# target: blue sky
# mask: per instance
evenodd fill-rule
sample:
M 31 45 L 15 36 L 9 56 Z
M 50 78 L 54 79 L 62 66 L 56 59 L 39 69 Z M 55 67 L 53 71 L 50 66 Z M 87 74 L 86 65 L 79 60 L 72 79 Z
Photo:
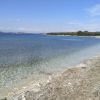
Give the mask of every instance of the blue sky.
M 100 31 L 100 0 L 0 0 L 0 29 L 1 31 L 5 31 L 24 32 L 51 32 L 68 31 L 76 31 L 81 30 L 96 31 Z

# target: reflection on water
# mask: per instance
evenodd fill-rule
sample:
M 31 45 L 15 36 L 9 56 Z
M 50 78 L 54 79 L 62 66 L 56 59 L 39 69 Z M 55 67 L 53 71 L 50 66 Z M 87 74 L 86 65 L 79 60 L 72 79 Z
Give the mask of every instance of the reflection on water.
M 44 74 L 46 75 L 50 75 L 55 72 L 59 71 L 66 68 L 66 66 L 71 65 L 71 64 L 76 62 L 75 59 L 77 59 L 77 61 L 81 58 L 80 55 L 83 54 L 79 52 L 87 50 L 85 49 L 87 48 L 95 46 L 100 43 L 100 40 L 92 37 L 88 38 L 90 37 L 84 38 L 86 37 L 70 37 L 72 36 L 66 37 L 62 37 L 39 35 L 1 35 L 0 37 L 0 95 L 1 97 L 3 93 L 1 93 L 1 91 L 6 91 L 5 93 L 12 89 L 18 85 L 22 85 L 27 82 L 28 78 L 34 80 L 38 80 L 39 77 Z M 97 47 L 95 47 L 94 52 L 93 49 L 92 47 L 91 52 L 93 52 L 95 53 L 97 49 Z M 89 49 L 88 52 L 90 52 L 91 51 Z

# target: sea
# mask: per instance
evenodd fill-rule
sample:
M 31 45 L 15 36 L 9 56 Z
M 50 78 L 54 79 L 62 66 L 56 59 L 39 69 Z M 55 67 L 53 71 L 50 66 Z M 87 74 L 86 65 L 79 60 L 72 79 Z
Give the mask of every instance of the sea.
M 52 75 L 65 70 L 69 67 L 75 66 L 77 64 L 96 55 L 99 55 L 100 53 L 100 39 L 95 37 L 88 37 L 81 36 L 83 37 L 71 36 L 50 36 L 43 34 L 0 34 L 0 97 L 8 96 L 9 95 L 15 93 L 20 89 L 24 87 L 31 82 L 36 83 L 36 82 L 40 82 L 46 79 L 47 78 L 48 80 L 48 76 Z

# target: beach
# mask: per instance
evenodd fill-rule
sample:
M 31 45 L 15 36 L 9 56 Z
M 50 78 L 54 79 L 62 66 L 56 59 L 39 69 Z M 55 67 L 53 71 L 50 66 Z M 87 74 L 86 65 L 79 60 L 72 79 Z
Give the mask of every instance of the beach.
M 68 68 L 64 71 L 55 75 L 51 76 L 52 77 L 47 80 L 46 84 L 39 84 L 39 83 L 30 87 L 29 88 L 27 91 L 25 91 L 22 93 L 14 95 L 13 96 L 13 97 L 9 99 L 14 100 L 100 100 L 100 57 L 95 57 L 90 59 L 89 59 L 80 64 L 77 65 L 70 68 Z M 35 90 L 34 87 L 34 86 L 35 86 Z

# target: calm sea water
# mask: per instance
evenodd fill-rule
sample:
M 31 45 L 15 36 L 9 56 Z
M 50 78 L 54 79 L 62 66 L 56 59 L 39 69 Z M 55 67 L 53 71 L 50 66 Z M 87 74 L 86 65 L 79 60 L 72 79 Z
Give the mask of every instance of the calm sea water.
M 2 96 L 6 94 L 10 91 L 17 87 L 19 85 L 24 85 L 29 79 L 36 80 L 37 80 L 42 77 L 40 76 L 43 75 L 49 75 L 56 72 L 66 69 L 67 66 L 71 66 L 81 61 L 97 54 L 99 54 L 100 48 L 100 39 L 99 39 L 92 37 L 85 37 L 67 36 L 69 37 L 63 36 L 55 36 L 37 35 L 31 35 L 33 34 L 27 35 L 17 35 L 13 34 L 15 35 L 0 35 L 0 96 Z M 42 76 L 43 79 L 44 76 Z

